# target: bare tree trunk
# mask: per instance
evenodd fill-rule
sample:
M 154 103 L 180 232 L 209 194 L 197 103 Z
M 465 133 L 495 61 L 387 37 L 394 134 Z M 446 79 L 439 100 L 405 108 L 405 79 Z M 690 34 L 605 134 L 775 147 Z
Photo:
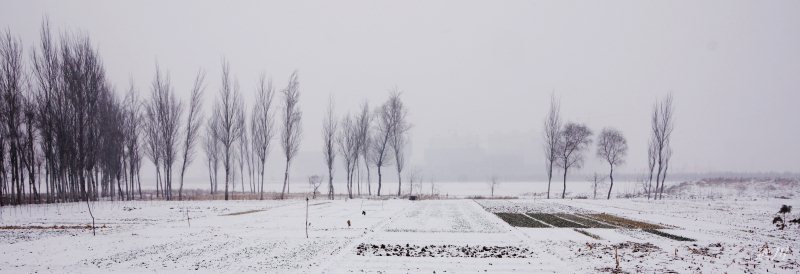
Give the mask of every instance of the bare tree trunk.
M 566 189 L 566 181 L 568 168 L 564 168 L 563 178 L 563 182 L 562 199 L 566 198 L 565 197 Z
M 611 165 L 610 170 L 609 179 L 610 177 L 610 185 L 607 198 L 608 199 L 610 200 L 610 196 L 613 186 L 614 182 L 613 173 L 613 165 Z
M 305 230 L 306 238 L 308 238 L 308 220 L 309 204 L 309 200 L 310 199 L 306 198 L 306 211 L 305 226 Z
M 334 198 L 334 190 L 333 181 L 332 174 L 333 176 L 332 168 L 330 167 L 328 168 L 329 174 L 329 188 L 328 195 L 330 200 L 333 200 Z
M 548 175 L 548 182 L 547 195 L 547 199 L 551 198 L 550 197 L 551 187 L 553 165 L 551 161 L 549 164 Z
M 381 166 L 379 166 L 377 167 L 378 177 L 378 185 L 377 196 L 381 196 L 382 180 Z
M 156 197 L 159 198 L 161 193 L 161 180 L 160 169 L 160 165 L 158 164 L 156 164 Z
M 656 183 L 654 196 L 654 200 L 659 199 L 660 180 L 661 176 L 662 168 L 661 163 L 659 163 L 656 175 Z
M 285 171 L 285 175 L 283 187 L 282 192 L 280 198 L 283 199 L 285 198 L 285 195 L 288 191 L 289 173 L 289 165 L 288 160 L 286 166 Z
M 226 172 L 225 179 L 225 192 L 224 196 L 225 200 L 229 200 L 229 190 L 230 172 L 230 168 L 228 164 L 226 164 L 225 169 L 225 174 Z
M 208 161 L 208 171 L 210 187 L 210 192 L 212 195 L 213 198 L 214 190 L 214 183 L 212 170 L 212 166 L 211 161 Z
M 358 163 L 358 156 L 356 156 L 356 163 L 355 161 L 357 179 L 357 193 L 360 197 L 361 193 L 361 173 L 360 166 Z
M 185 168 L 183 168 L 181 169 L 180 178 L 179 195 L 179 201 L 182 200 L 183 184 L 184 180 Z
M 137 168 L 137 176 L 136 174 L 138 186 L 138 191 L 140 198 L 141 200 L 143 196 L 142 197 L 141 182 L 141 178 L 139 172 L 138 165 Z
M 367 185 L 368 195 L 372 195 L 371 190 L 371 182 L 370 184 L 371 178 L 369 164 L 367 159 L 366 157 L 364 158 L 367 175 Z
M 650 200 L 651 196 L 652 180 L 653 174 L 653 170 L 651 169 L 649 173 L 649 178 L 647 184 L 646 193 L 647 191 L 647 199 Z
M 398 196 L 401 196 L 401 185 L 402 183 L 401 174 L 402 173 L 398 172 Z
M 91 208 L 89 201 L 89 197 L 87 195 L 86 200 L 88 211 L 92 220 L 92 228 L 93 236 L 96 236 L 95 227 L 95 219 L 92 213 Z
M 260 200 L 263 200 L 264 198 L 264 177 L 265 163 L 263 162 L 262 161 L 261 165 L 259 182 L 260 184 Z
M 659 193 L 659 199 L 663 199 L 663 196 L 665 181 L 667 175 L 667 171 L 669 166 L 669 157 L 666 162 L 665 160 L 665 165 L 664 170 L 662 175 L 661 184 L 661 188 Z M 667 152 L 670 153 L 672 152 Z

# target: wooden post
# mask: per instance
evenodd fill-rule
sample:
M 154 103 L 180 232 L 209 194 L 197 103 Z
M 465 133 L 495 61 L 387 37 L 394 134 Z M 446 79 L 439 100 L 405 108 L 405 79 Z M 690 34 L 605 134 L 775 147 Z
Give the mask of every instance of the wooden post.
M 306 198 L 307 205 L 306 210 L 305 227 L 306 238 L 308 238 L 308 220 L 309 204 L 309 200 L 307 196 Z
M 92 220 L 92 228 L 93 236 L 96 236 L 95 227 L 95 218 L 94 218 L 92 213 L 88 195 L 86 200 L 88 211 Z

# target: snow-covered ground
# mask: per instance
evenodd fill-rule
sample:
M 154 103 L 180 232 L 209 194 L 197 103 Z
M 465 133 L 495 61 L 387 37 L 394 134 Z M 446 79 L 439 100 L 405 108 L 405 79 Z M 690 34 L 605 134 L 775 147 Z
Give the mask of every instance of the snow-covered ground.
M 782 199 L 742 200 L 674 200 L 652 201 L 637 199 L 592 200 L 588 199 L 448 200 L 310 200 L 308 239 L 305 230 L 306 202 L 301 200 L 269 201 L 99 202 L 91 204 L 98 228 L 96 237 L 85 225 L 91 222 L 85 203 L 3 207 L 0 216 L 0 272 L 19 273 L 35 272 L 76 273 L 99 272 L 289 272 L 312 273 L 375 272 L 391 273 L 538 272 L 586 273 L 615 270 L 615 251 L 620 257 L 620 269 L 625 272 L 740 273 L 744 271 L 790 273 L 800 272 L 800 229 L 796 225 L 785 231 L 776 230 L 770 222 L 782 203 L 800 208 L 800 201 Z M 586 235 L 571 228 L 534 228 L 512 227 L 492 212 L 603 213 L 667 227 L 660 231 L 697 240 L 693 242 L 677 241 L 637 229 L 613 228 L 585 228 Z

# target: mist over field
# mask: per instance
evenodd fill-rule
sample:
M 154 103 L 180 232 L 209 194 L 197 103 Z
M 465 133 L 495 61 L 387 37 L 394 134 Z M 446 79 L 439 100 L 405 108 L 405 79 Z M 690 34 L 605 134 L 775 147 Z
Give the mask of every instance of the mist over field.
M 740 1 L 721 3 L 715 1 L 655 3 L 616 1 L 580 4 L 554 1 L 505 1 L 497 4 L 466 1 L 408 1 L 401 3 L 374 3 L 363 1 L 294 1 L 290 3 L 243 1 L 225 4 L 212 1 L 146 1 L 126 2 L 86 1 L 17 1 L 5 3 L 0 13 L 0 25 L 22 39 L 27 56 L 38 38 L 41 21 L 47 15 L 55 32 L 87 33 L 102 56 L 110 82 L 121 95 L 132 81 L 143 96 L 147 94 L 157 64 L 170 75 L 177 96 L 187 101 L 193 78 L 199 68 L 207 72 L 204 112 L 209 112 L 220 83 L 221 59 L 226 57 L 245 97 L 252 101 L 259 75 L 264 72 L 279 87 L 285 86 L 290 72 L 299 71 L 304 135 L 294 170 L 303 177 L 323 173 L 320 131 L 329 95 L 335 96 L 337 116 L 356 111 L 364 100 L 377 107 L 395 86 L 401 91 L 410 111 L 410 166 L 441 180 L 485 181 L 494 174 L 521 180 L 542 180 L 545 176 L 541 142 L 542 126 L 551 93 L 561 99 L 564 119 L 584 123 L 597 132 L 608 125 L 624 131 L 630 143 L 629 160 L 618 172 L 638 175 L 646 170 L 649 111 L 657 99 L 671 93 L 675 98 L 674 173 L 735 172 L 800 172 L 797 113 L 800 61 L 797 15 L 798 3 L 782 0 L 765 4 Z M 270 153 L 267 175 L 281 181 L 283 165 L 276 153 Z M 582 172 L 588 175 L 605 167 L 591 156 Z M 205 179 L 204 166 L 193 163 L 190 178 Z

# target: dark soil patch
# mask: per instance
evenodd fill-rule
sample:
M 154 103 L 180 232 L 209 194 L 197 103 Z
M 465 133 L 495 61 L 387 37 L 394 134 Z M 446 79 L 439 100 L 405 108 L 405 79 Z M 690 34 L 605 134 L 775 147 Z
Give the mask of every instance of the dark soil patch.
M 668 238 L 673 240 L 680 241 L 696 241 L 693 239 L 689 238 L 672 234 L 661 231 L 654 229 L 643 229 L 643 231 L 651 233 L 660 236 Z
M 599 272 L 604 273 L 609 273 L 622 274 L 629 273 L 618 268 L 608 267 L 602 267 L 604 268 L 599 268 L 595 269 Z
M 638 221 L 633 220 L 609 214 L 603 213 L 598 214 L 593 214 L 581 215 L 583 216 L 625 228 L 644 229 L 663 229 L 664 227 L 659 225 Z
M 539 213 L 526 213 L 533 218 L 557 227 L 578 228 L 586 228 L 588 227 L 581 224 L 566 220 L 560 218 L 553 214 Z
M 53 230 L 76 229 L 92 229 L 92 226 L 89 224 L 85 225 L 67 225 L 39 226 L 35 225 L 31 226 L 14 226 L 16 225 L 8 226 L 0 226 L 0 230 L 21 230 L 30 229 Z M 100 226 L 95 227 L 97 228 L 108 228 L 104 225 Z
M 643 243 L 634 242 L 628 241 L 629 242 L 624 242 L 617 244 L 612 245 L 609 249 L 614 248 L 621 250 L 629 250 L 634 253 L 641 252 L 652 252 L 660 250 L 659 247 L 649 242 Z
M 232 216 L 248 214 L 253 213 L 265 211 L 266 210 L 247 210 L 249 211 L 236 212 L 227 214 L 219 215 L 222 216 Z
M 574 228 L 573 230 L 577 232 L 585 235 L 596 240 L 601 240 L 603 239 L 599 236 L 595 234 L 594 234 L 582 229 Z
M 572 214 L 558 213 L 560 214 L 554 214 L 557 216 L 574 222 L 579 223 L 589 228 L 616 228 L 614 226 L 596 221 L 596 220 L 585 218 Z
M 478 245 L 474 246 L 444 245 L 403 245 L 367 244 L 361 243 L 356 250 L 356 254 L 362 256 L 384 256 L 407 257 L 454 257 L 477 258 L 526 258 L 533 257 L 534 253 L 530 250 L 526 248 L 521 248 L 514 246 L 484 246 Z
M 706 247 L 702 247 L 695 244 L 685 247 L 693 254 L 700 255 L 708 257 L 712 257 L 715 258 L 723 253 L 725 249 L 720 242 L 714 244 L 710 244 Z M 761 251 L 765 250 L 763 248 L 769 246 L 764 246 L 759 250 Z
M 506 222 L 515 227 L 524 227 L 539 228 L 543 228 L 550 227 L 547 225 L 532 219 L 522 214 L 512 213 L 495 213 L 497 216 Z

